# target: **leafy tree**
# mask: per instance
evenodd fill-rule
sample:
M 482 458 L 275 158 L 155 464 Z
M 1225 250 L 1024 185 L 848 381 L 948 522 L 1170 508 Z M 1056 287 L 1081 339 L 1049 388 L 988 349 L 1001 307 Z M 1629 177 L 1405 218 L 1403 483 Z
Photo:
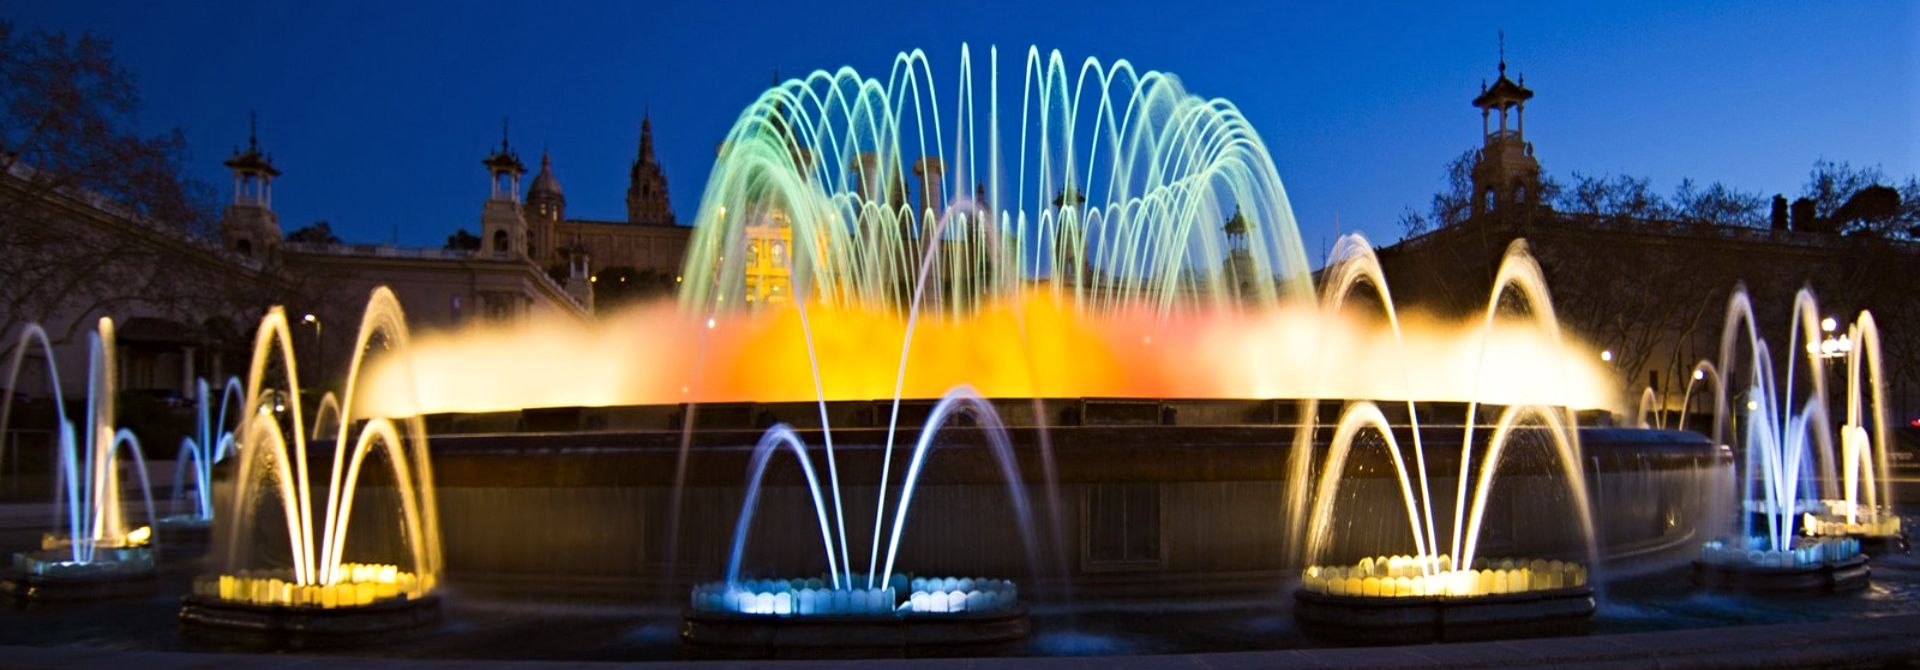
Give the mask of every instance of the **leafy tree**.
M 1877 167 L 1856 168 L 1848 163 L 1822 159 L 1815 163 L 1802 190 L 1802 198 L 1812 203 L 1815 229 L 1847 235 L 1866 235 L 1899 239 L 1920 239 L 1920 178 L 1910 176 L 1897 186 Z
M 481 247 L 481 239 L 463 228 L 448 237 L 443 248 L 447 250 L 458 251 L 478 251 Z
M 1803 188 L 1802 196 L 1814 202 L 1816 216 L 1825 219 L 1833 217 L 1850 197 L 1864 188 L 1888 181 L 1878 167 L 1856 168 L 1846 162 L 1836 162 L 1822 159 L 1816 161 Z
M 323 220 L 296 230 L 286 236 L 286 241 L 299 243 L 318 244 L 341 244 L 341 239 L 336 236 L 331 229 L 329 222 Z
M 605 312 L 654 299 L 670 296 L 677 288 L 672 276 L 652 269 L 640 270 L 625 266 L 603 268 L 595 273 L 598 280 L 594 282 L 595 312 Z

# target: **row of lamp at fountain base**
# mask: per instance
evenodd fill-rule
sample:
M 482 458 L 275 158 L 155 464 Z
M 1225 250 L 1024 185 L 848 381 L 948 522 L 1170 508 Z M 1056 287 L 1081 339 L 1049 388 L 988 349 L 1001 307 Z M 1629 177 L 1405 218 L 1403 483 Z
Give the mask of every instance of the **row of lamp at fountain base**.
M 1795 568 L 1831 564 L 1851 559 L 1860 555 L 1860 540 L 1852 538 L 1839 538 L 1811 542 L 1786 550 L 1766 550 L 1731 547 L 1718 540 L 1708 542 L 1702 546 L 1701 561 L 1709 565 L 1741 565 L 1755 567 Z M 1763 541 L 1755 537 L 1749 544 L 1758 545 Z
M 298 584 L 289 570 L 242 571 L 234 575 L 205 575 L 195 578 L 192 589 L 194 595 L 204 598 L 253 605 L 328 609 L 364 606 L 391 600 L 418 600 L 433 589 L 432 577 L 422 578 L 389 564 L 346 564 L 340 565 L 344 577 L 332 584 Z
M 1462 597 L 1558 590 L 1586 586 L 1587 570 L 1580 564 L 1555 560 L 1480 559 L 1471 569 L 1449 570 L 1448 556 L 1399 556 L 1367 558 L 1352 566 L 1310 566 L 1302 574 L 1301 587 L 1308 592 L 1341 596 L 1397 598 L 1402 597 Z
M 747 580 L 732 584 L 717 582 L 699 585 L 693 589 L 691 603 L 695 611 L 755 615 L 792 616 L 887 616 L 904 614 L 1001 612 L 1014 609 L 1018 601 L 1018 588 L 1009 580 L 985 578 L 923 578 L 895 575 L 884 589 L 837 588 L 828 579 L 816 578 L 801 580 Z M 902 600 L 899 596 L 902 592 L 910 594 Z

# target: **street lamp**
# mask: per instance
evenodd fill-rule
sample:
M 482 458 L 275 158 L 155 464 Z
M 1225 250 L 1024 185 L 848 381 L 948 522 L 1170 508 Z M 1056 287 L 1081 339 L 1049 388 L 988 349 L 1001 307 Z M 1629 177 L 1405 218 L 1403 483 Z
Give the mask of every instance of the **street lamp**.
M 1838 322 L 1834 317 L 1828 316 L 1821 321 L 1821 331 L 1827 335 L 1818 343 L 1808 342 L 1809 353 L 1828 360 L 1846 357 L 1852 350 L 1854 344 L 1848 333 L 1833 334 L 1838 330 Z
M 324 353 L 324 341 L 322 337 L 322 324 L 319 318 L 313 313 L 309 312 L 302 317 L 301 322 L 312 327 L 314 331 L 315 346 L 319 368 L 319 374 L 324 375 L 327 371 Z

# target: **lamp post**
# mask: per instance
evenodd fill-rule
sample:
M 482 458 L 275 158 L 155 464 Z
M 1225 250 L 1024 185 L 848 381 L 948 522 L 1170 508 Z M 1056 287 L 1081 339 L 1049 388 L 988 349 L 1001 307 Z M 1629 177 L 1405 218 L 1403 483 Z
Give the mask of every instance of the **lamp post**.
M 313 329 L 318 366 L 318 374 L 324 374 L 327 370 L 325 357 L 324 342 L 322 335 L 322 323 L 314 313 L 308 312 L 302 317 L 301 322 L 312 327 Z
M 1825 337 L 1817 344 L 1810 342 L 1808 346 L 1811 353 L 1817 354 L 1820 358 L 1828 360 L 1843 358 L 1849 355 L 1853 348 L 1853 342 L 1847 333 L 1836 334 L 1838 323 L 1834 317 L 1829 316 L 1823 319 L 1820 325 Z

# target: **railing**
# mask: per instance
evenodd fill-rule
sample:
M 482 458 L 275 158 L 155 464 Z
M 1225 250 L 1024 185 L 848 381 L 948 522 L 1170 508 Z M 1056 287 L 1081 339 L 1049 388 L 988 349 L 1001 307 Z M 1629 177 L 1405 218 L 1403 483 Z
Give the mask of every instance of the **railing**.
M 465 250 L 454 250 L 426 247 L 404 247 L 388 244 L 303 243 L 297 242 L 287 242 L 281 247 L 284 252 L 339 256 L 361 256 L 447 260 L 471 260 L 477 257 L 474 252 Z

